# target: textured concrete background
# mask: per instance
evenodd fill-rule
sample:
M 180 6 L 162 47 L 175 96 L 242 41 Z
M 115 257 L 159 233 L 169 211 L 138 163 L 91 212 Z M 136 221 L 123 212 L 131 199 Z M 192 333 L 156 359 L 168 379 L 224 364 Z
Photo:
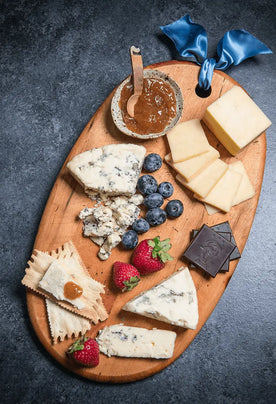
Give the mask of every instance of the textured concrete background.
M 272 403 L 275 399 L 275 363 L 276 355 L 275 332 L 275 224 L 276 211 L 275 196 L 276 150 L 275 129 L 275 55 L 256 56 L 227 72 L 243 86 L 274 123 L 267 133 L 267 161 L 261 197 L 252 229 L 240 263 L 227 289 L 212 315 L 189 348 L 174 364 L 155 376 L 139 382 L 120 385 L 105 385 L 81 379 L 66 371 L 47 355 L 32 330 L 27 314 L 24 288 L 20 285 L 26 262 L 30 255 L 41 216 L 52 186 L 63 162 L 87 122 L 114 87 L 131 72 L 127 48 L 135 43 L 142 48 L 145 65 L 175 58 L 176 52 L 170 41 L 164 39 L 159 28 L 189 13 L 193 20 L 203 25 L 208 33 L 210 56 L 213 56 L 218 41 L 227 30 L 244 28 L 276 51 L 275 0 L 229 1 L 132 0 L 104 1 L 1 1 L 1 117 L 0 121 L 1 135 L 1 283 L 1 399 L 1 403 L 73 403 L 77 402 L 104 403 L 111 401 L 115 403 Z

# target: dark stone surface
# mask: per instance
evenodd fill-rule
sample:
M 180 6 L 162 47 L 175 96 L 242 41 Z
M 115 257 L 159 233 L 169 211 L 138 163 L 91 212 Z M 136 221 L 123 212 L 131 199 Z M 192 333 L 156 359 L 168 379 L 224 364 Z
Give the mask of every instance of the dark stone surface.
M 51 188 L 63 162 L 87 122 L 114 87 L 131 72 L 127 48 L 133 44 L 141 46 L 145 65 L 175 58 L 176 52 L 170 41 L 164 38 L 159 28 L 189 13 L 193 20 L 204 25 L 208 33 L 210 56 L 213 56 L 218 41 L 227 30 L 243 27 L 275 51 L 276 43 L 275 14 L 275 0 L 222 1 L 171 0 L 65 1 L 22 1 L 1 1 L 1 74 L 1 267 L 1 403 L 73 403 L 78 402 L 101 403 L 201 403 L 272 403 L 275 399 L 275 300 L 275 227 L 276 207 L 275 200 L 276 144 L 273 125 L 267 132 L 267 161 L 261 197 L 252 229 L 240 263 L 225 293 L 201 332 L 182 356 L 164 371 L 143 381 L 120 385 L 101 384 L 81 379 L 66 371 L 48 356 L 32 330 L 27 313 L 24 288 L 20 285 L 26 262 L 30 255 L 41 216 Z M 275 55 L 262 55 L 244 62 L 228 71 L 248 92 L 275 124 Z

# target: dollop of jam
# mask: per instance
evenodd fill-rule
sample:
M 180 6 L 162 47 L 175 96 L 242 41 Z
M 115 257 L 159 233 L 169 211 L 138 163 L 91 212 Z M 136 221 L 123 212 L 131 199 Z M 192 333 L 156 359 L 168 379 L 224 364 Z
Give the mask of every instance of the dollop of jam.
M 127 83 L 123 88 L 121 93 L 120 106 L 122 112 L 123 120 L 130 131 L 143 135 L 146 135 L 152 133 L 161 133 L 176 115 L 176 101 L 174 92 L 171 86 L 162 79 L 154 78 L 143 78 L 143 91 L 134 108 L 134 117 L 132 118 L 127 112 L 127 101 L 133 93 L 133 86 L 131 83 Z
M 78 285 L 71 281 L 68 281 L 64 286 L 64 295 L 66 299 L 73 300 L 81 296 L 83 292 L 83 289 Z

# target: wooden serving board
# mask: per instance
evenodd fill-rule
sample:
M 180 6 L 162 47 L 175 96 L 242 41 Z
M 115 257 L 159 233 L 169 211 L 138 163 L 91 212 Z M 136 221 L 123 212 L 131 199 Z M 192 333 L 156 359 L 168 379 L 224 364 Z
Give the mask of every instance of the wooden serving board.
M 184 213 L 180 218 L 166 221 L 163 225 L 153 228 L 147 233 L 139 237 L 139 241 L 159 235 L 161 239 L 170 238 L 172 243 L 171 255 L 176 258 L 167 264 L 162 271 L 143 277 L 138 286 L 130 292 L 122 293 L 113 287 L 111 279 L 113 261 L 130 262 L 131 253 L 118 247 L 113 250 L 110 258 L 106 261 L 100 261 L 97 256 L 98 247 L 88 239 L 82 236 L 82 221 L 77 219 L 78 212 L 86 206 L 93 207 L 93 202 L 85 196 L 82 189 L 66 170 L 66 164 L 73 156 L 91 148 L 114 143 L 130 143 L 143 144 L 147 149 L 147 153 L 158 152 L 162 158 L 170 151 L 165 137 L 144 141 L 128 137 L 117 130 L 111 118 L 110 106 L 113 93 L 111 93 L 86 126 L 69 155 L 57 178 L 44 211 L 35 242 L 34 248 L 44 251 L 49 251 L 58 247 L 67 241 L 72 239 L 92 277 L 106 285 L 109 291 L 105 299 L 106 307 L 112 310 L 109 317 L 105 322 L 92 327 L 88 335 L 95 338 L 99 329 L 112 324 L 123 323 L 132 326 L 173 330 L 178 334 L 172 359 L 164 360 L 109 357 L 100 354 L 100 364 L 94 368 L 81 368 L 74 365 L 67 359 L 65 352 L 72 342 L 72 338 L 52 346 L 48 324 L 44 299 L 27 290 L 27 303 L 31 321 L 39 339 L 51 356 L 68 369 L 86 378 L 104 382 L 130 382 L 150 376 L 168 366 L 182 354 L 203 326 L 217 304 L 232 276 L 238 261 L 231 261 L 229 273 L 220 273 L 213 279 L 196 269 L 190 269 L 197 290 L 199 309 L 199 322 L 196 330 L 187 330 L 151 319 L 121 311 L 121 307 L 129 300 L 143 291 L 148 289 L 174 272 L 184 264 L 181 255 L 189 242 L 191 230 L 200 228 L 204 224 L 213 225 L 228 220 L 240 251 L 244 249 L 254 217 L 261 188 L 265 162 L 266 146 L 265 132 L 248 146 L 233 159 L 212 134 L 204 127 L 210 144 L 218 149 L 224 162 L 232 162 L 238 159 L 242 161 L 256 190 L 255 197 L 232 208 L 228 214 L 219 213 L 209 216 L 202 204 L 194 199 L 191 193 L 175 181 L 175 172 L 165 163 L 154 175 L 158 182 L 169 181 L 174 185 L 174 195 L 169 199 L 180 199 L 184 205 Z M 171 61 L 153 65 L 148 68 L 160 70 L 173 78 L 182 89 L 184 100 L 184 111 L 181 121 L 197 118 L 201 119 L 207 106 L 237 83 L 223 72 L 214 71 L 211 95 L 207 98 L 201 98 L 194 94 L 200 67 L 192 63 Z

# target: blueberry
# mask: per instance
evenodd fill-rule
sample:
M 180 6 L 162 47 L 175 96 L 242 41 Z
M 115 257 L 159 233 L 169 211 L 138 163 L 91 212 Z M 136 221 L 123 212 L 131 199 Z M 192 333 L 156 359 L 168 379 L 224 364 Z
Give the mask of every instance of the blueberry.
M 133 230 L 137 232 L 138 233 L 144 233 L 148 231 L 150 227 L 148 222 L 144 219 L 143 218 L 139 218 L 134 222 L 132 226 Z
M 146 207 L 150 209 L 159 207 L 163 204 L 164 200 L 161 194 L 159 193 L 153 193 L 149 195 L 148 195 L 144 198 L 144 202 L 143 202 Z
M 122 245 L 127 249 L 132 249 L 136 247 L 138 243 L 138 236 L 137 232 L 133 230 L 128 230 L 130 231 L 125 232 L 122 237 Z
M 138 189 L 142 194 L 147 195 L 153 193 L 157 191 L 158 184 L 156 180 L 153 176 L 149 175 L 144 175 L 140 177 L 137 184 Z
M 161 224 L 165 222 L 167 217 L 167 216 L 166 212 L 162 209 L 160 208 L 155 208 L 151 209 L 147 212 L 145 217 L 148 222 L 151 226 L 156 226 Z
M 184 209 L 183 204 L 180 200 L 173 200 L 169 202 L 168 203 L 165 209 L 167 214 L 171 217 L 175 218 L 180 216 L 183 212 Z
M 158 192 L 165 198 L 166 198 L 170 197 L 173 193 L 174 189 L 172 184 L 169 182 L 163 182 L 159 184 L 158 188 Z
M 147 156 L 146 157 L 144 161 L 143 167 L 145 171 L 150 172 L 157 171 L 162 165 L 162 161 L 161 157 L 157 154 L 156 153 L 152 153 Z

